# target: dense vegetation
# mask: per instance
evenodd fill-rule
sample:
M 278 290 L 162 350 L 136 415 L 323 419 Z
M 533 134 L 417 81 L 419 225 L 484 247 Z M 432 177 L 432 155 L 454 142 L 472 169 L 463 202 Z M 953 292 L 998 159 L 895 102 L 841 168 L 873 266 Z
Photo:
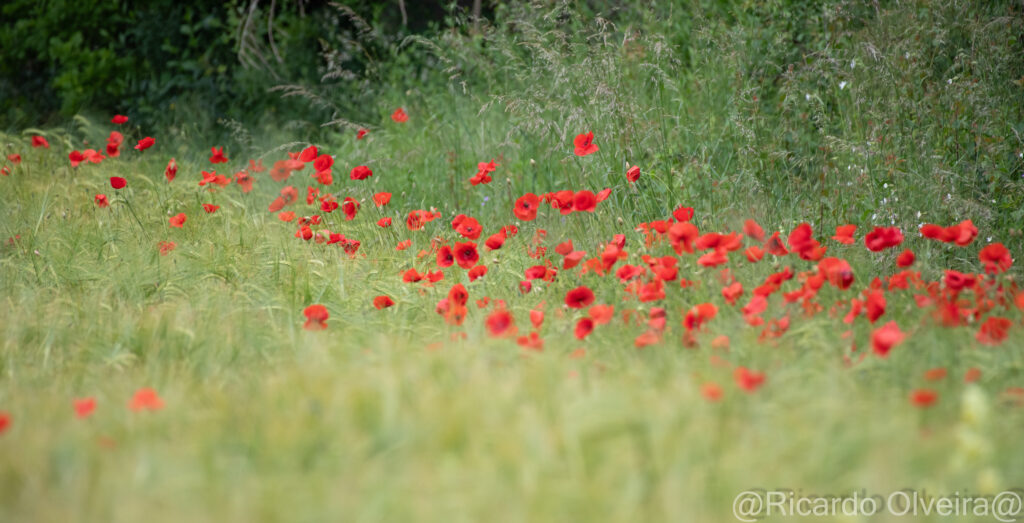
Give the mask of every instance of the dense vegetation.
M 985 493 L 1024 485 L 1024 456 L 1018 451 L 1024 401 L 1019 253 L 1024 252 L 1024 11 L 1019 2 L 679 1 L 641 7 L 619 2 L 490 2 L 443 5 L 431 2 L 32 2 L 17 0 L 0 5 L 0 370 L 0 520 L 167 520 L 720 521 L 729 517 L 734 495 L 751 487 L 887 492 L 906 487 Z M 458 258 L 469 242 L 480 258 Z

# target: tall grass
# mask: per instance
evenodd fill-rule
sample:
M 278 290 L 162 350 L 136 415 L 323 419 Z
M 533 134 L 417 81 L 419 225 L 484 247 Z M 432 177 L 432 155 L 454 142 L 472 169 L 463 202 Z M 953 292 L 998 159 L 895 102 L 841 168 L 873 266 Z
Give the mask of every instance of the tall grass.
M 980 271 L 976 252 L 989 236 L 1020 254 L 1022 201 L 1021 9 L 1018 3 L 928 3 L 784 2 L 749 4 L 682 2 L 642 8 L 551 2 L 498 6 L 491 21 L 472 21 L 456 13 L 438 37 L 391 42 L 367 25 L 352 40 L 380 38 L 378 68 L 346 76 L 326 62 L 324 84 L 281 88 L 333 111 L 318 131 L 302 120 L 261 131 L 224 121 L 231 142 L 215 144 L 186 130 L 128 130 L 125 144 L 152 134 L 155 148 L 71 170 L 66 152 L 103 142 L 112 126 L 82 117 L 60 128 L 0 137 L 4 153 L 21 152 L 24 160 L 0 188 L 0 410 L 11 413 L 12 425 L 0 435 L 0 521 L 324 521 L 722 521 L 730 517 L 733 495 L 755 487 L 883 494 L 906 487 L 980 493 L 1024 485 L 1024 456 L 1019 451 L 1020 399 L 1006 390 L 1024 385 L 1019 310 L 1009 339 L 998 347 L 981 347 L 971 327 L 944 329 L 918 308 L 912 293 L 890 293 L 885 321 L 896 320 L 910 337 L 888 357 L 845 364 L 869 349 L 871 327 L 862 318 L 848 328 L 828 308 L 856 291 L 821 290 L 824 312 L 810 318 L 773 296 L 769 317 L 792 316 L 788 333 L 765 344 L 736 307 L 722 305 L 718 272 L 683 256 L 679 273 L 697 286 L 667 289 L 668 330 L 662 343 L 637 350 L 632 343 L 645 327 L 619 317 L 624 310 L 651 311 L 623 294 L 618 282 L 565 272 L 525 297 L 517 292 L 525 268 L 540 263 L 524 253 L 537 229 L 546 229 L 549 248 L 566 239 L 593 254 L 616 233 L 626 234 L 631 263 L 669 250 L 644 246 L 635 224 L 668 217 L 678 205 L 693 206 L 701 231 L 737 231 L 747 217 L 779 231 L 808 220 L 823 243 L 838 224 L 900 225 L 926 279 L 936 279 L 945 268 Z M 250 194 L 230 187 L 212 194 L 196 186 L 211 146 L 227 145 L 230 173 L 261 157 L 268 165 L 313 141 L 337 157 L 333 192 L 363 201 L 356 220 L 327 214 L 327 228 L 363 242 L 354 260 L 335 248 L 295 239 L 294 230 L 265 209 L 281 187 L 262 174 Z M 547 208 L 498 251 L 482 253 L 489 274 L 472 284 L 456 269 L 434 287 L 401 283 L 401 271 L 433 264 L 415 256 L 438 236 L 452 238 L 450 219 L 461 211 L 478 218 L 489 233 L 514 221 L 512 203 L 521 193 L 614 188 L 596 212 L 561 216 Z M 546 301 L 545 350 L 536 354 L 487 335 L 476 299 L 504 299 L 525 334 L 529 310 Z M 561 306 L 566 291 L 583 283 L 617 309 L 615 322 L 578 341 L 572 327 L 582 313 Z M 859 290 L 895 271 L 892 255 L 829 243 L 829 253 L 851 261 Z M 970 217 L 982 236 L 966 249 L 928 242 L 914 234 L 920 221 L 949 224 Z M 471 310 L 462 330 L 447 326 L 433 308 L 456 281 L 468 285 Z M 706 301 L 719 303 L 719 314 L 691 349 L 681 345 L 681 312 Z M 749 290 L 786 264 L 801 272 L 813 264 L 787 260 L 729 264 Z M 732 366 L 765 370 L 767 383 L 751 395 L 732 385 Z M 126 404 L 140 387 L 155 387 L 166 405 L 157 412 L 131 412 Z M 406 212 L 435 206 L 444 216 L 414 234 L 403 227 Z M 301 310 L 312 302 L 328 306 L 328 330 L 305 331 Z M 581 159 L 572 154 L 572 137 L 592 129 L 601 152 Z M 477 163 L 494 158 L 500 165 L 490 185 L 468 185 Z M 922 386 L 936 389 L 941 400 L 931 409 L 914 408 L 907 393 Z M 95 415 L 76 420 L 72 398 L 95 396 Z M 726 395 L 716 404 L 700 396 L 705 383 L 721 383 Z M 354 165 L 369 165 L 376 174 L 362 183 L 346 180 Z M 394 193 L 392 204 L 378 211 L 370 199 L 379 190 Z M 48 135 L 52 149 L 29 149 L 28 134 Z M 161 173 L 172 155 L 182 168 L 172 184 Z M 385 293 L 398 303 L 392 309 L 374 310 L 371 299 Z M 625 182 L 626 167 L 637 164 L 644 174 L 635 186 Z M 106 182 L 111 175 L 128 178 L 128 188 L 115 193 Z M 287 182 L 303 190 L 314 182 L 302 170 Z M 171 229 L 167 218 L 182 211 L 189 217 L 183 229 Z M 411 115 L 404 126 L 387 118 L 400 105 Z M 929 383 L 925 370 L 946 367 L 947 379 Z M 708 346 L 721 333 L 732 339 L 728 351 Z M 969 367 L 981 369 L 981 381 L 962 383 Z M 110 209 L 92 204 L 97 192 L 112 197 Z M 178 244 L 167 257 L 157 251 L 161 239 Z M 373 225 L 382 215 L 394 218 L 390 230 Z M 222 206 L 214 215 L 202 212 L 203 202 Z M 318 213 L 299 202 L 296 214 Z M 1001 279 L 1010 287 L 1019 267 Z

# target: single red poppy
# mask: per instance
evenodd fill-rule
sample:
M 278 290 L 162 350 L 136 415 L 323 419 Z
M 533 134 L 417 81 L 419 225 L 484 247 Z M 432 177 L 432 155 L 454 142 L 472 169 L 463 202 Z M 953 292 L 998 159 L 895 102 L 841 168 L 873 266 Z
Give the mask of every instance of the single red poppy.
M 360 128 L 357 132 L 356 136 L 357 140 L 361 140 L 362 139 L 367 135 L 369 131 L 368 130 L 364 128 Z
M 229 160 L 224 155 L 222 146 L 219 150 L 215 147 L 211 147 L 211 156 L 209 159 L 210 163 L 214 164 L 223 163 L 227 163 Z
M 170 226 L 176 228 L 182 228 L 187 218 L 186 217 L 185 213 L 180 213 L 171 217 L 169 220 Z
M 508 311 L 504 309 L 496 309 L 485 319 L 485 324 L 489 332 L 492 337 L 504 337 L 514 335 L 517 331 L 512 314 Z
M 105 208 L 109 206 L 109 202 L 107 196 L 103 194 L 97 194 L 94 198 L 96 205 L 101 208 Z
M 151 147 L 155 144 L 155 140 L 151 137 L 145 137 L 137 142 L 137 144 L 135 147 L 136 150 L 142 151 Z
M 206 212 L 211 214 L 217 211 L 220 207 L 220 206 L 212 204 L 206 203 L 205 203 L 201 205 L 205 211 Z
M 989 317 L 980 327 L 976 335 L 977 341 L 985 345 L 995 346 L 1001 344 L 1008 336 L 1008 332 L 1012 324 L 1011 320 L 1001 317 Z
M 404 123 L 408 121 L 408 116 L 403 108 L 399 107 L 392 113 L 391 118 L 394 121 L 398 123 Z
M 741 366 L 735 369 L 734 374 L 734 379 L 737 385 L 746 392 L 753 392 L 759 388 L 765 381 L 765 374 L 761 372 L 753 371 L 745 367 Z
M 627 180 L 632 183 L 637 182 L 640 176 L 641 172 L 639 167 L 634 165 L 627 170 L 626 175 Z
M 479 257 L 477 250 L 477 244 L 473 242 L 455 243 L 453 252 L 456 263 L 463 269 L 470 269 L 477 264 Z
M 76 416 L 81 419 L 87 418 L 92 414 L 96 407 L 96 401 L 94 397 L 86 397 L 88 398 L 74 399 L 73 402 L 73 406 Z
M 386 205 L 390 202 L 392 194 L 388 192 L 382 192 L 374 194 L 373 199 L 374 202 L 377 207 L 382 207 Z
M 50 146 L 46 138 L 42 136 L 36 135 L 31 137 L 31 144 L 33 148 L 43 147 L 48 149 Z
M 594 301 L 595 297 L 594 293 L 590 289 L 585 286 L 581 286 L 569 291 L 566 295 L 565 302 L 568 307 L 579 309 L 589 306 Z
M 577 135 L 574 140 L 575 155 L 580 156 L 585 156 L 597 152 L 599 149 L 597 145 L 592 142 L 594 137 L 593 132 L 587 132 L 589 133 Z
M 873 351 L 879 356 L 885 358 L 891 350 L 891 349 L 903 342 L 906 336 L 899 328 L 898 324 L 893 320 L 883 326 L 874 330 L 871 336 Z
M 897 258 L 896 262 L 898 267 L 903 268 L 913 265 L 915 259 L 915 255 L 913 251 L 909 249 L 905 249 Z
M 129 408 L 134 411 L 149 410 L 158 410 L 164 407 L 164 403 L 153 388 L 141 388 L 136 391 L 132 399 L 129 403 Z
M 374 307 L 379 310 L 393 306 L 395 303 L 390 297 L 385 295 L 381 295 L 374 298 L 373 303 Z
M 326 307 L 320 304 L 314 304 L 305 308 L 303 312 L 304 316 L 307 318 L 304 324 L 304 328 L 308 330 L 321 330 L 327 328 L 326 322 L 329 318 L 329 313 Z
M 930 407 L 936 403 L 939 397 L 937 392 L 931 389 L 916 389 L 910 393 L 910 400 L 913 405 L 917 407 L 924 408 Z
M 120 190 L 126 186 L 126 179 L 119 177 L 110 177 L 109 181 L 112 188 L 116 190 Z
M 540 201 L 538 196 L 532 193 L 527 193 L 516 200 L 514 211 L 515 216 L 519 219 L 525 221 L 531 221 L 536 218 L 538 206 Z
M 123 115 L 117 114 L 111 120 L 111 122 L 117 125 L 121 125 L 127 122 L 128 122 L 128 117 Z
M 984 264 L 986 273 L 991 274 L 998 274 L 1006 271 L 1012 266 L 1013 260 L 1008 249 L 1001 243 L 993 243 L 981 249 L 979 253 L 979 260 Z

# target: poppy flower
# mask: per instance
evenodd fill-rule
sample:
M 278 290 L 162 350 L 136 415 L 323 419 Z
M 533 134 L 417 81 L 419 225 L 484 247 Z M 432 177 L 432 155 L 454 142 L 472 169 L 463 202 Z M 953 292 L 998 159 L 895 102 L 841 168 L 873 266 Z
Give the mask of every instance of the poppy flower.
M 974 275 L 952 270 L 946 270 L 945 272 L 944 283 L 948 289 L 958 292 L 966 288 L 973 288 L 976 283 L 976 279 Z
M 485 319 L 485 325 L 487 329 L 492 337 L 502 337 L 514 335 L 517 331 L 512 314 L 504 309 L 496 309 Z
M 503 245 L 506 239 L 505 234 L 501 232 L 493 234 L 485 241 L 485 245 L 488 250 L 496 250 L 500 249 Z
M 927 370 L 924 374 L 924 379 L 930 381 L 938 381 L 943 379 L 948 375 L 946 368 L 942 367 L 938 367 Z
M 897 227 L 887 227 L 885 228 L 876 226 L 873 230 L 865 235 L 864 241 L 867 248 L 874 252 L 878 252 L 882 250 L 900 245 L 903 241 L 904 237 L 902 231 Z
M 918 407 L 923 408 L 932 407 L 938 399 L 938 393 L 931 389 L 918 389 L 911 392 L 909 397 L 912 404 Z
M 1012 324 L 1010 319 L 999 317 L 989 317 L 980 327 L 976 335 L 977 341 L 985 345 L 995 346 L 1003 342 L 1008 336 L 1008 332 Z
M 206 203 L 202 204 L 202 206 L 205 211 L 206 212 L 210 214 L 211 214 L 217 211 L 220 207 L 220 206 L 212 204 Z
M 300 162 L 307 163 L 312 162 L 318 158 L 319 154 L 317 147 L 314 145 L 310 145 L 304 149 L 300 152 L 297 158 Z
M 107 196 L 103 194 L 96 194 L 94 200 L 96 205 L 101 208 L 105 208 L 109 206 L 109 202 Z
M 586 338 L 593 330 L 595 325 L 594 321 L 588 317 L 579 319 L 575 327 L 574 334 L 576 338 L 581 340 Z
M 593 319 L 596 325 L 601 325 L 609 323 L 613 319 L 614 313 L 614 307 L 610 305 L 593 305 L 588 311 L 590 318 Z
M 117 125 L 121 125 L 127 122 L 128 122 L 128 117 L 123 115 L 117 114 L 111 120 L 111 122 Z
M 374 202 L 377 207 L 382 207 L 386 205 L 390 202 L 392 194 L 388 192 L 382 192 L 374 194 L 373 199 Z
M 492 177 L 488 174 L 495 171 L 498 165 L 493 159 L 489 162 L 478 162 L 478 170 L 477 174 L 470 178 L 471 185 L 486 184 L 491 183 Z
M 222 146 L 219 150 L 215 147 L 211 147 L 211 151 L 212 155 L 209 159 L 210 163 L 214 164 L 223 163 L 227 163 L 229 160 L 224 155 Z
M 891 349 L 903 342 L 906 336 L 899 328 L 898 324 L 893 320 L 881 327 L 876 329 L 872 333 L 871 338 L 873 350 L 877 355 L 883 358 L 887 356 Z
M 165 256 L 176 248 L 176 244 L 171 241 L 162 241 L 158 243 L 158 248 L 161 256 Z
M 966 370 L 964 376 L 964 383 L 972 383 L 980 379 L 982 374 L 980 369 L 975 367 L 971 367 Z
M 906 249 L 898 256 L 896 261 L 898 267 L 903 268 L 913 265 L 915 259 L 915 255 L 913 251 L 909 249 Z
M 13 153 L 7 156 L 8 161 L 15 165 L 19 165 L 22 160 L 21 154 Z
M 96 405 L 96 399 L 91 397 L 90 397 L 73 400 L 73 406 L 76 416 L 81 419 L 89 417 L 95 409 Z
M 869 322 L 873 324 L 881 316 L 885 313 L 887 302 L 883 292 L 880 290 L 874 290 L 869 292 L 865 300 L 866 312 Z
M 713 382 L 702 384 L 701 391 L 701 395 L 707 400 L 711 402 L 717 402 L 723 397 L 723 389 L 717 384 Z
M 596 203 L 597 203 L 595 195 L 590 190 L 585 190 L 575 193 L 573 200 L 573 210 L 583 212 L 594 212 L 596 208 Z
M 734 379 L 737 385 L 746 392 L 753 392 L 763 384 L 765 380 L 765 375 L 761 372 L 753 371 L 745 367 L 740 366 L 735 369 L 734 374 Z
M 8 412 L 4 411 L 0 411 L 0 435 L 4 432 L 10 427 L 11 423 L 11 416 Z
M 361 128 L 357 131 L 356 135 L 356 139 L 359 140 L 363 139 L 368 133 L 369 132 L 366 128 Z
M 70 152 L 68 156 L 71 166 L 71 167 L 75 168 L 77 167 L 86 160 L 84 155 L 79 151 L 75 150 Z
M 408 121 L 408 116 L 403 108 L 399 107 L 392 113 L 391 118 L 394 121 L 398 123 L 404 123 Z
M 755 221 L 751 219 L 747 219 L 744 224 L 743 229 L 743 234 L 759 242 L 763 243 L 765 239 L 765 234 L 763 228 Z
M 303 312 L 304 316 L 307 318 L 304 324 L 304 328 L 308 330 L 322 330 L 327 328 L 326 322 L 329 318 L 329 313 L 326 307 L 320 304 L 314 304 L 305 308 Z
M 457 264 L 464 269 L 470 269 L 479 261 L 479 256 L 476 243 L 472 242 L 465 242 L 463 243 L 456 243 L 453 250 L 453 254 Z
M 145 137 L 137 142 L 137 144 L 135 147 L 136 150 L 142 151 L 151 147 L 155 144 L 155 140 L 151 137 Z
M 979 259 L 984 265 L 986 274 L 997 274 L 1007 271 L 1012 265 L 1013 261 L 1007 248 L 1001 243 L 993 243 L 981 249 L 979 253 Z
M 126 180 L 121 177 L 110 177 L 109 181 L 112 188 L 116 190 L 123 189 L 126 185 Z
M 343 202 L 342 209 L 346 217 L 346 221 L 350 221 L 354 219 L 361 204 L 358 201 L 351 197 L 346 197 Z
M 594 293 L 590 289 L 585 286 L 581 286 L 571 290 L 566 294 L 565 301 L 566 305 L 571 308 L 580 309 L 588 306 L 594 301 L 595 297 Z
M 683 325 L 686 330 L 699 330 L 708 321 L 714 318 L 717 314 L 717 308 L 714 304 L 708 303 L 704 303 L 695 306 L 688 310 L 683 321 Z
M 785 256 L 789 254 L 789 252 L 783 244 L 780 237 L 780 233 L 776 231 L 765 243 L 764 247 L 766 251 L 774 256 Z
M 853 235 L 857 229 L 857 225 L 848 224 L 846 225 L 836 226 L 836 233 L 831 239 L 843 244 L 853 244 L 855 241 Z
M 374 307 L 379 310 L 393 306 L 395 303 L 390 297 L 385 295 L 381 295 L 374 298 L 373 303 Z
M 722 288 L 721 293 L 723 297 L 729 305 L 734 305 L 740 296 L 741 297 L 744 291 L 741 282 L 736 281 L 731 284 Z
M 840 290 L 844 290 L 850 287 L 854 281 L 854 275 L 851 267 L 847 261 L 839 258 L 829 257 L 820 261 L 818 265 L 818 271 L 829 283 Z
M 169 220 L 170 226 L 176 228 L 182 228 L 187 218 L 186 217 L 185 213 L 180 213 L 171 217 Z
M 532 193 L 527 193 L 516 200 L 515 204 L 514 213 L 517 218 L 524 221 L 531 221 L 535 219 L 537 214 L 537 211 L 540 200 L 538 196 Z
M 31 137 L 31 146 L 34 148 L 42 147 L 49 148 L 50 146 L 47 139 L 42 136 L 36 135 Z
M 178 169 L 178 167 L 174 158 L 171 158 L 166 167 L 164 174 L 168 182 L 173 181 L 176 176 Z
M 627 180 L 632 183 L 637 182 L 640 176 L 641 172 L 639 167 L 634 165 L 627 170 L 626 175 Z
M 164 403 L 153 388 L 141 388 L 136 391 L 128 406 L 132 411 L 151 410 L 158 410 L 164 407 Z
M 471 282 L 477 279 L 486 275 L 489 269 L 484 265 L 477 265 L 468 271 L 467 276 Z
M 594 136 L 592 131 L 585 134 L 580 134 L 575 137 L 574 142 L 575 149 L 574 151 L 576 156 L 585 156 L 597 152 L 599 149 L 597 145 L 593 143 Z

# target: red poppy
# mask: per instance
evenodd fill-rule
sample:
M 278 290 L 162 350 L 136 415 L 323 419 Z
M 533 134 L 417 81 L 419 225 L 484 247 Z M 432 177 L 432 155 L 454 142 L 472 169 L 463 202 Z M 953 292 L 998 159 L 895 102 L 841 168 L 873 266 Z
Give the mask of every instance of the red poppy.
M 991 274 L 996 274 L 1004 272 L 1012 266 L 1013 261 L 1009 251 L 1002 243 L 993 243 L 983 248 L 979 253 L 979 260 L 984 264 L 986 273 Z
M 362 139 L 367 135 L 369 131 L 368 130 L 364 128 L 360 128 L 357 132 L 356 136 L 357 140 L 361 140 Z
M 898 324 L 893 320 L 883 326 L 874 330 L 871 336 L 873 351 L 879 356 L 885 358 L 891 350 L 891 349 L 903 342 L 906 336 L 899 328 Z
M 743 234 L 759 242 L 763 243 L 765 239 L 765 234 L 763 228 L 755 221 L 751 219 L 747 219 L 744 224 L 743 229 Z
M 867 295 L 865 301 L 866 312 L 869 322 L 873 324 L 881 316 L 885 313 L 887 302 L 883 292 L 880 290 L 872 290 Z
M 126 186 L 126 179 L 119 177 L 110 177 L 109 181 L 112 188 L 116 190 L 120 190 Z
M 989 317 L 980 327 L 976 335 L 977 341 L 985 345 L 995 346 L 1003 342 L 1008 336 L 1008 332 L 1012 324 L 1010 319 L 999 317 Z
M 688 310 L 683 321 L 683 326 L 688 330 L 699 330 L 708 321 L 714 318 L 717 314 L 718 309 L 714 304 L 708 303 L 703 303 L 695 306 Z
M 327 328 L 326 322 L 329 318 L 329 313 L 326 307 L 320 304 L 314 304 L 305 308 L 303 312 L 304 316 L 307 318 L 304 324 L 304 328 L 308 330 L 321 330 Z
M 70 162 L 72 167 L 74 168 L 78 167 L 81 163 L 85 161 L 85 156 L 79 151 L 75 150 L 70 152 L 68 156 Z
M 223 163 L 227 163 L 229 160 L 224 155 L 222 146 L 219 150 L 215 147 L 211 147 L 211 156 L 209 159 L 210 163 L 214 164 Z
M 610 305 L 593 305 L 588 311 L 590 318 L 593 319 L 596 325 L 601 325 L 609 323 L 613 319 L 614 313 L 614 307 Z
M 904 237 L 902 231 L 897 227 L 889 227 L 885 228 L 876 226 L 873 230 L 865 235 L 864 241 L 867 248 L 873 252 L 877 252 L 882 250 L 900 245 L 903 241 Z
M 361 205 L 358 201 L 351 197 L 346 197 L 343 202 L 342 209 L 346 217 L 346 221 L 350 221 L 354 219 Z
M 958 292 L 966 288 L 970 289 L 974 287 L 977 281 L 973 274 L 962 273 L 954 270 L 946 270 L 945 272 L 944 283 L 948 289 Z
M 910 397 L 911 403 L 920 408 L 926 408 L 932 406 L 938 399 L 938 393 L 931 389 L 918 389 L 911 392 Z
M 846 225 L 836 226 L 836 234 L 831 238 L 843 244 L 853 244 L 856 240 L 852 237 L 858 227 L 856 225 L 848 224 Z
M 128 121 L 128 117 L 123 115 L 117 114 L 111 120 L 111 122 L 117 125 L 121 125 L 127 122 Z
M 503 232 L 499 232 L 492 235 L 485 241 L 485 245 L 488 250 L 497 250 L 501 248 L 506 240 L 506 236 Z
M 516 200 L 514 211 L 515 216 L 519 219 L 525 221 L 531 221 L 536 218 L 538 206 L 540 202 L 540 200 L 538 196 L 532 193 L 527 193 Z
M 0 435 L 4 432 L 10 427 L 11 423 L 11 416 L 8 412 L 4 411 L 0 411 Z
M 723 297 L 729 305 L 734 305 L 740 296 L 741 297 L 744 291 L 742 284 L 738 281 L 736 281 L 731 284 L 722 288 L 721 293 Z
M 632 183 L 638 181 L 641 173 L 639 167 L 634 165 L 627 170 L 626 175 L 627 180 Z
M 16 153 L 12 153 L 7 156 L 8 162 L 9 160 L 12 164 L 17 165 L 22 161 L 22 157 L 18 154 Z
M 580 309 L 588 306 L 594 301 L 595 297 L 594 293 L 590 289 L 585 286 L 581 286 L 571 290 L 566 294 L 565 301 L 566 305 L 571 308 Z
M 141 388 L 136 391 L 128 406 L 132 411 L 151 410 L 158 410 L 163 408 L 164 404 L 162 400 L 154 389 L 150 388 Z
M 394 111 L 391 116 L 392 120 L 398 123 L 404 123 L 408 121 L 408 116 L 403 108 L 400 107 Z
M 34 148 L 42 147 L 49 148 L 50 146 L 46 138 L 42 136 L 36 135 L 31 137 L 31 146 Z
M 477 244 L 473 242 L 466 242 L 462 243 L 456 243 L 453 250 L 453 254 L 457 264 L 464 269 L 470 269 L 479 261 L 479 255 L 477 251 Z
M 594 136 L 592 131 L 585 134 L 580 134 L 575 137 L 574 142 L 575 149 L 574 151 L 577 156 L 585 156 L 597 152 L 599 149 L 597 145 L 593 143 Z
M 374 202 L 377 207 L 381 207 L 386 205 L 390 202 L 392 194 L 388 192 L 382 192 L 374 194 L 373 198 Z
M 740 366 L 735 369 L 734 374 L 734 379 L 737 385 L 746 392 L 753 392 L 763 384 L 765 380 L 765 376 L 764 373 L 753 371 L 745 367 Z
M 454 263 L 454 256 L 452 250 L 448 245 L 444 245 L 439 248 L 437 252 L 436 260 L 439 267 L 444 268 L 451 267 Z
M 90 397 L 73 400 L 73 406 L 76 416 L 81 419 L 89 417 L 95 409 L 96 405 L 96 399 L 91 397 Z
M 488 174 L 495 171 L 498 165 L 493 159 L 489 162 L 478 162 L 478 170 L 477 174 L 470 178 L 471 185 L 486 184 L 491 183 L 492 177 Z
M 158 244 L 158 248 L 161 256 L 165 256 L 176 248 L 176 244 L 171 241 L 160 241 Z
M 211 214 L 217 211 L 220 207 L 220 206 L 212 204 L 206 203 L 205 203 L 201 205 L 205 211 L 206 212 Z
M 137 142 L 137 144 L 135 147 L 136 150 L 142 151 L 151 147 L 155 144 L 155 140 L 151 137 L 145 137 Z
M 851 267 L 846 260 L 838 258 L 830 257 L 820 261 L 818 265 L 818 271 L 829 283 L 840 290 L 844 290 L 850 287 L 854 281 L 854 275 Z
M 972 368 L 968 368 L 964 375 L 964 383 L 972 383 L 976 381 L 981 378 L 981 370 L 975 367 L 970 367 Z
M 476 265 L 469 270 L 467 274 L 470 282 L 474 281 L 477 279 L 486 275 L 489 269 L 484 265 Z
M 788 251 L 782 243 L 779 232 L 774 232 L 772 236 L 768 238 L 764 245 L 766 252 L 775 256 L 785 256 L 789 254 Z
M 597 203 L 595 195 L 590 190 L 583 190 L 575 193 L 573 200 L 573 210 L 583 212 L 594 212 L 596 208 L 596 203 Z
M 948 375 L 946 368 L 942 367 L 938 367 L 927 370 L 924 374 L 924 379 L 930 381 L 938 381 L 943 379 Z
M 285 211 L 278 214 L 278 220 L 285 222 L 291 222 L 295 217 L 295 213 L 292 211 Z
M 916 258 L 914 253 L 911 249 L 906 249 L 898 256 L 896 261 L 898 267 L 903 268 L 911 266 L 914 262 Z
M 165 169 L 165 176 L 168 182 L 173 181 L 176 176 L 178 169 L 178 167 L 174 158 L 172 158 L 168 163 Z
M 517 331 L 512 314 L 508 311 L 504 309 L 496 309 L 486 319 L 485 324 L 491 336 L 496 337 L 504 337 L 514 335 Z
M 186 216 L 185 213 L 180 213 L 171 217 L 169 220 L 170 226 L 176 228 L 182 228 L 186 220 Z
M 588 317 L 578 319 L 575 329 L 574 334 L 576 338 L 581 340 L 586 338 L 593 330 L 595 325 L 594 321 Z
M 707 401 L 715 402 L 719 401 L 723 395 L 723 389 L 718 384 L 711 382 L 702 385 L 701 390 L 702 395 Z
M 373 303 L 374 307 L 379 310 L 393 306 L 395 303 L 390 297 L 385 295 L 381 295 L 374 298 Z
M 109 206 L 109 202 L 107 196 L 103 194 L 97 194 L 94 198 L 96 205 L 101 208 L 105 208 Z
M 967 219 L 958 224 L 948 227 L 943 227 L 933 224 L 925 224 L 919 229 L 922 236 L 926 238 L 938 240 L 947 243 L 953 243 L 962 247 L 970 244 L 977 236 L 978 230 L 971 220 Z

